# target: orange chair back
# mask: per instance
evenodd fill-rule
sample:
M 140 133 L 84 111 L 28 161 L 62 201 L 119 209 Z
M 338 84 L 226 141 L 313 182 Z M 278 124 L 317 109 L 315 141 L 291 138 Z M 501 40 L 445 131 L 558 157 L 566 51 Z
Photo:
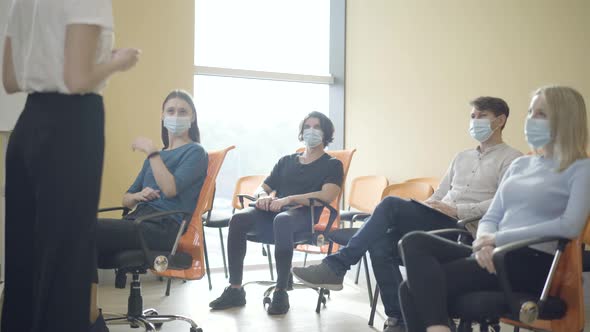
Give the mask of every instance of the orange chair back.
M 419 178 L 414 178 L 406 180 L 405 182 L 412 182 L 425 183 L 431 185 L 431 186 L 435 191 L 437 189 L 440 183 L 440 178 L 436 177 L 421 177 Z
M 350 149 L 348 150 L 342 150 L 326 151 L 329 155 L 341 161 L 343 168 L 343 187 L 346 179 L 351 162 L 356 149 Z M 320 247 L 306 244 L 298 245 L 295 250 L 311 253 L 327 253 L 328 249 L 328 244 Z M 326 229 L 329 218 L 329 210 L 324 208 L 318 222 L 313 229 L 317 232 L 322 232 Z M 339 203 L 341 200 L 343 190 L 342 190 L 335 200 L 330 203 L 332 207 L 339 211 Z M 340 218 L 339 214 L 333 224 L 331 229 L 338 229 L 340 224 Z M 333 251 L 335 251 L 339 248 L 335 244 L 333 247 Z
M 205 204 L 204 209 L 204 213 L 210 211 L 213 207 L 215 195 L 216 189 L 216 184 L 214 184 L 213 193 L 209 198 Z
M 350 149 L 348 150 L 344 150 L 326 151 L 329 155 L 337 159 L 342 162 L 343 168 L 343 174 L 342 187 L 346 183 L 346 179 L 351 162 L 356 149 Z M 327 225 L 329 218 L 329 209 L 324 209 L 317 224 L 316 224 L 314 229 L 317 231 L 324 231 Z M 341 201 L 344 190 L 341 190 L 338 196 L 330 205 L 339 211 L 339 202 Z M 340 220 L 339 214 L 332 226 L 332 229 L 336 229 L 339 228 Z
M 405 183 L 394 184 L 390 185 L 383 190 L 382 194 L 382 198 L 389 196 L 394 196 L 406 199 L 413 199 L 421 201 L 424 201 L 430 197 L 433 193 L 433 187 L 429 184 L 418 182 L 403 182 Z
M 200 279 L 205 275 L 204 258 L 203 228 L 202 221 L 202 216 L 206 209 L 214 194 L 215 184 L 216 178 L 226 156 L 227 152 L 235 148 L 235 146 L 231 146 L 222 150 L 214 151 L 208 153 L 208 161 L 207 176 L 201 189 L 198 201 L 187 230 L 182 236 L 177 251 L 182 252 L 189 253 L 193 259 L 191 267 L 185 270 L 168 270 L 161 273 L 151 271 L 155 274 L 163 277 L 174 278 L 179 278 L 187 280 L 193 280 Z
M 542 330 L 556 332 L 560 332 L 583 331 L 585 321 L 584 304 L 584 292 L 582 284 L 582 275 L 583 271 L 582 260 L 582 244 L 590 244 L 590 216 L 586 222 L 586 226 L 579 238 L 568 243 L 559 262 L 550 290 L 550 295 L 558 297 L 565 301 L 567 310 L 566 314 L 562 319 L 554 320 L 537 320 L 529 325 L 521 322 L 507 319 L 501 319 L 503 323 L 521 327 L 530 330 Z
M 374 209 L 381 199 L 381 192 L 387 187 L 389 183 L 388 179 L 384 176 L 363 176 L 352 179 L 349 200 L 349 206 L 362 212 L 368 213 L 372 213 Z
M 237 196 L 240 194 L 244 194 L 253 195 L 256 190 L 262 183 L 266 179 L 266 175 L 252 175 L 248 176 L 240 177 L 236 183 L 233 196 L 232 203 L 232 207 L 237 210 L 242 208 L 240 204 L 239 200 Z M 249 202 L 246 198 L 244 204 L 246 207 Z

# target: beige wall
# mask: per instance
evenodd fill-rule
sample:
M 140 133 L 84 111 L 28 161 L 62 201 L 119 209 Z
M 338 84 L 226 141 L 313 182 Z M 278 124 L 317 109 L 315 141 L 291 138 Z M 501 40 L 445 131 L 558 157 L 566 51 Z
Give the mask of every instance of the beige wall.
M 527 148 L 522 129 L 531 91 L 542 85 L 553 83 L 570 85 L 578 89 L 590 103 L 590 0 L 506 0 L 484 1 L 450 0 L 347 0 L 347 73 L 345 146 L 359 149 L 350 169 L 349 180 L 356 175 L 383 174 L 393 181 L 422 176 L 442 176 L 455 152 L 476 146 L 467 131 L 470 99 L 482 95 L 500 96 L 507 101 L 512 111 L 505 133 L 505 141 L 524 152 Z
M 122 196 L 140 170 L 145 155 L 131 151 L 130 146 L 133 138 L 139 135 L 148 136 L 161 147 L 160 130 L 160 115 L 162 101 L 171 89 L 180 88 L 192 91 L 193 84 L 194 42 L 194 0 L 177 0 L 171 1 L 149 0 L 113 0 L 113 7 L 115 22 L 116 47 L 139 47 L 143 52 L 138 66 L 129 72 L 117 75 L 111 79 L 105 92 L 106 122 L 106 147 L 101 202 L 102 207 L 120 205 Z

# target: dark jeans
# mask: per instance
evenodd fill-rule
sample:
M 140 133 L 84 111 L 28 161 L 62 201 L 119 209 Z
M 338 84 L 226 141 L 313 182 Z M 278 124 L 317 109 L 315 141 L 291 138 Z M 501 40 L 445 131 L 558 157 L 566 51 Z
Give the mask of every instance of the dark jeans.
M 161 212 L 147 205 L 140 205 L 137 209 L 122 219 L 98 219 L 96 236 L 97 252 L 98 256 L 109 256 L 121 251 L 126 250 L 141 249 L 141 244 L 132 221 L 137 218 L 157 212 Z M 171 250 L 177 235 L 180 226 L 177 221 L 169 217 L 164 217 L 157 220 L 145 220 L 139 225 L 149 250 L 155 250 L 167 251 Z M 98 274 L 96 273 L 93 280 L 94 284 L 98 282 Z
M 292 209 L 279 213 L 264 211 L 253 208 L 247 208 L 233 215 L 230 221 L 228 235 L 228 261 L 230 278 L 229 279 L 231 285 L 241 285 L 243 276 L 243 262 L 245 257 L 247 246 L 247 233 L 254 229 L 258 234 L 262 234 L 272 232 L 271 238 L 274 238 L 276 267 L 277 273 L 277 288 L 283 289 L 287 288 L 290 273 L 294 247 L 294 233 L 309 231 L 311 226 L 310 219 L 310 207 L 302 207 L 300 208 Z M 316 208 L 315 216 L 318 220 L 322 208 Z
M 410 332 L 424 332 L 427 327 L 435 325 L 447 325 L 449 320 L 447 305 L 460 295 L 476 291 L 490 291 L 501 290 L 497 276 L 480 267 L 472 255 L 472 248 L 449 240 L 429 235 L 423 232 L 416 232 L 407 236 L 401 244 L 402 255 L 407 272 L 407 281 L 401 285 L 400 297 L 407 326 Z M 507 267 L 513 291 L 540 294 L 554 255 L 527 248 L 515 251 L 507 256 Z
M 5 302 L 3 308 L 1 331 L 57 331 L 74 332 L 87 331 L 89 326 L 90 283 L 92 278 L 92 265 L 95 249 L 95 230 L 103 161 L 104 137 L 104 117 L 102 97 L 93 94 L 72 96 L 54 93 L 36 93 L 28 96 L 25 107 L 10 137 L 6 158 L 6 267 Z
M 404 235 L 412 231 L 421 230 L 426 231 L 456 227 L 456 221 L 419 204 L 396 197 L 387 197 L 376 207 L 372 215 L 355 234 L 346 246 L 341 248 L 337 253 L 327 256 L 324 260 L 337 274 L 344 275 L 349 268 L 360 260 L 368 249 L 369 251 L 375 277 L 380 288 L 380 292 L 387 316 L 402 319 L 402 314 L 398 299 L 398 289 L 402 280 L 398 269 L 401 262 L 397 249 L 397 243 Z

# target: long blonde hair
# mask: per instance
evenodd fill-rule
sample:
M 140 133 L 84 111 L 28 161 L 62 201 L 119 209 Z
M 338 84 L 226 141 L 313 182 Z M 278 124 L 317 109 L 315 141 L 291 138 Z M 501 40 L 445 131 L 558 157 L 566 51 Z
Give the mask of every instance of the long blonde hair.
M 559 163 L 559 167 L 558 171 L 562 171 L 566 169 L 577 160 L 587 158 L 588 134 L 587 116 L 585 103 L 582 95 L 573 88 L 561 86 L 547 86 L 538 89 L 534 94 L 544 96 L 548 107 L 546 111 L 550 122 L 551 132 L 553 140 L 553 153 L 554 157 Z

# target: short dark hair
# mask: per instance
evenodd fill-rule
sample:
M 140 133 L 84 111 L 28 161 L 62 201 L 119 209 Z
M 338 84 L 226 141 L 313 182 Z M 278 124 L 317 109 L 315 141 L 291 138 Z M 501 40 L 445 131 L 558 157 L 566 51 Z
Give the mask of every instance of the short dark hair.
M 299 133 L 298 137 L 300 141 L 303 141 L 303 135 L 304 125 L 306 121 L 310 118 L 315 118 L 319 119 L 321 129 L 323 133 L 323 141 L 324 147 L 328 147 L 329 143 L 333 142 L 334 128 L 332 121 L 324 114 L 320 112 L 314 111 L 305 116 L 305 117 L 300 124 Z
M 508 104 L 504 100 L 500 98 L 487 96 L 483 96 L 475 99 L 470 102 L 470 105 L 474 108 L 479 111 L 489 111 L 493 112 L 496 117 L 501 115 L 505 115 L 506 119 L 508 119 L 510 111 Z M 504 127 L 502 125 L 502 130 Z

